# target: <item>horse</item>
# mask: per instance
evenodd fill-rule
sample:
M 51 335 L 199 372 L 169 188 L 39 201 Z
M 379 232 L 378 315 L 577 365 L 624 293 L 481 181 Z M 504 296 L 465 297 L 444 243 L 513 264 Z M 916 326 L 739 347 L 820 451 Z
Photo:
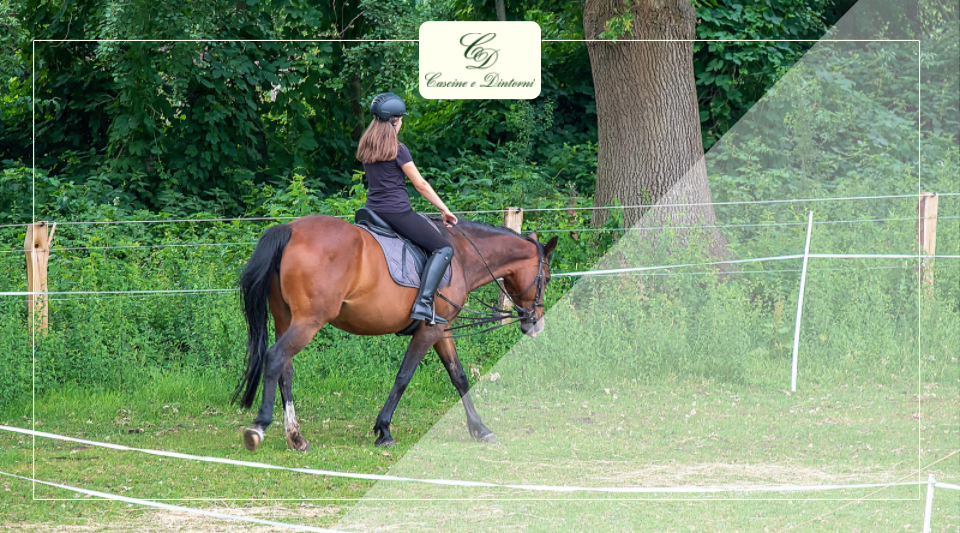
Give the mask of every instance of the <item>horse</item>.
M 311 450 L 297 423 L 292 394 L 293 359 L 327 323 L 350 334 L 376 336 L 396 333 L 411 324 L 410 311 L 418 290 L 393 283 L 380 245 L 368 231 L 334 216 L 312 215 L 270 227 L 262 234 L 240 278 L 244 312 L 248 327 L 247 366 L 232 399 L 244 408 L 251 408 L 262 378 L 262 402 L 252 426 L 246 428 L 242 436 L 245 447 L 254 452 L 265 437 L 265 430 L 272 423 L 276 391 L 279 385 L 283 405 L 285 438 L 290 449 L 305 451 Z M 469 384 L 447 328 L 452 326 L 472 291 L 500 277 L 513 302 L 523 334 L 533 337 L 544 330 L 543 293 L 550 280 L 549 261 L 558 241 L 555 236 L 545 244 L 537 241 L 535 234 L 521 235 L 511 229 L 462 219 L 449 231 L 440 219 L 429 219 L 454 246 L 450 284 L 440 288 L 435 299 L 435 314 L 447 320 L 447 326 L 421 321 L 412 336 L 390 392 L 374 423 L 375 446 L 395 446 L 390 430 L 392 416 L 420 361 L 433 346 L 463 402 L 470 435 L 479 442 L 498 442 L 494 433 L 483 424 L 468 395 Z M 267 349 L 268 308 L 274 322 L 276 342 Z

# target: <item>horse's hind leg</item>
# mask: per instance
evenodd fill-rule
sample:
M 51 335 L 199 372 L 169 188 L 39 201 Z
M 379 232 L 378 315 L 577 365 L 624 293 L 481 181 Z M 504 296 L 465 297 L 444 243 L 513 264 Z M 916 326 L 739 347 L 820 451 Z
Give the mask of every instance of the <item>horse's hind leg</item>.
M 273 410 L 278 383 L 286 367 L 291 369 L 289 382 L 292 378 L 292 357 L 307 345 L 323 324 L 312 322 L 293 322 L 287 331 L 282 334 L 276 343 L 267 350 L 265 359 L 263 379 L 262 400 L 261 406 L 252 426 L 245 430 L 243 438 L 246 448 L 251 451 L 255 450 L 263 440 L 266 428 L 273 422 Z
M 457 355 L 453 339 L 449 338 L 441 338 L 433 346 L 445 367 L 453 383 L 461 397 L 466 413 L 468 427 L 471 435 L 479 442 L 497 442 L 494 433 L 484 425 L 476 411 L 469 394 L 469 382 L 467 378 Z
M 289 447 L 294 450 L 309 451 L 311 448 L 307 440 L 301 435 L 299 425 L 296 420 L 296 417 L 292 395 L 292 386 L 293 368 L 292 359 L 286 363 L 280 378 L 280 389 L 282 401 L 284 408 L 284 421 L 285 437 Z
M 292 389 L 293 368 L 292 359 L 285 365 L 280 377 L 279 383 L 284 413 L 284 422 L 285 436 L 289 447 L 296 450 L 307 451 L 311 449 L 308 442 L 301 436 L 293 404 Z M 277 338 L 281 337 L 289 329 L 292 318 L 290 309 L 280 296 L 279 291 L 272 291 L 269 302 L 270 310 L 273 315 Z M 274 279 L 278 287 L 279 280 L 277 275 Z

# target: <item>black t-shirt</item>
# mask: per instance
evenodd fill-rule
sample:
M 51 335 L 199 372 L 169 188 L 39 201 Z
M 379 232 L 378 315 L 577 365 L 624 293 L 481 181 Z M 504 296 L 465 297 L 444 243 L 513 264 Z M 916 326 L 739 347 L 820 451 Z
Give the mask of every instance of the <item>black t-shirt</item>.
M 365 207 L 374 211 L 394 213 L 410 210 L 411 206 L 406 187 L 406 176 L 400 166 L 413 160 L 409 151 L 402 143 L 398 143 L 397 159 L 362 164 L 368 181 L 368 192 Z

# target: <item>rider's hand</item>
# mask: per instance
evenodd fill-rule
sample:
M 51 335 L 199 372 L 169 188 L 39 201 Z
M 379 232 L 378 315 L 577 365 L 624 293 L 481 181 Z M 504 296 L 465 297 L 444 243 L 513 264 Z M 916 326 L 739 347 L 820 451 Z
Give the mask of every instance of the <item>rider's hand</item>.
M 450 224 L 458 224 L 458 219 L 454 214 L 448 210 L 442 212 L 442 218 L 445 224 L 449 228 L 454 227 Z

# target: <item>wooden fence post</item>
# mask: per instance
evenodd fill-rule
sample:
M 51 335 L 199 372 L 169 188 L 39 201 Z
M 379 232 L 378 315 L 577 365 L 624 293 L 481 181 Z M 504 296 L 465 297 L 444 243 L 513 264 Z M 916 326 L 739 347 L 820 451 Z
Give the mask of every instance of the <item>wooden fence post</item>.
M 509 228 L 519 233 L 521 232 L 523 213 L 522 208 L 516 207 L 507 207 L 504 213 L 504 226 Z M 508 297 L 501 293 L 499 297 L 499 302 L 498 307 L 502 309 L 513 305 L 513 302 L 508 299 Z M 505 319 L 501 321 L 502 324 L 507 322 L 511 319 Z
M 48 287 L 47 275 L 50 245 L 54 234 L 56 225 L 51 229 L 47 222 L 40 221 L 28 226 L 24 243 L 26 257 L 28 288 L 28 292 L 48 292 Z M 37 321 L 37 314 L 39 311 L 39 330 L 46 336 L 48 325 L 48 313 L 47 296 L 30 294 L 27 303 L 29 317 L 28 327 L 32 335 Z
M 922 260 L 921 266 L 923 274 L 923 281 L 928 284 L 933 284 L 933 268 L 932 270 L 933 257 L 936 251 L 936 231 L 938 204 L 938 197 L 936 193 L 921 193 L 919 203 L 919 233 L 920 243 L 924 254 L 930 256 Z

